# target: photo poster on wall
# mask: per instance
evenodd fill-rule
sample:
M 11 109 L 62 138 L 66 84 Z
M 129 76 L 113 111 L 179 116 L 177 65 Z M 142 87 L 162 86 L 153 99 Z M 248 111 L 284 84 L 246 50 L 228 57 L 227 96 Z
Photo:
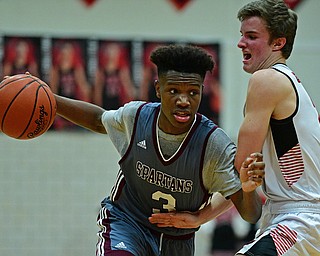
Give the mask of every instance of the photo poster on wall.
M 221 105 L 221 94 L 220 71 L 220 48 L 218 43 L 212 44 L 199 44 L 193 43 L 193 45 L 200 47 L 206 50 L 213 58 L 214 64 L 215 62 L 214 68 L 211 73 L 207 71 L 206 77 L 204 81 L 204 85 L 202 99 L 199 109 L 199 113 L 203 114 L 217 124 L 219 124 L 219 116 Z
M 87 39 L 55 38 L 51 38 L 51 63 L 49 73 L 49 81 L 51 88 L 54 92 L 67 97 L 86 101 L 90 101 L 91 93 L 91 86 L 88 79 L 88 72 L 86 64 L 88 60 L 87 55 Z
M 42 77 L 41 68 L 41 46 L 40 48 L 41 40 L 39 37 L 10 36 L 4 36 L 1 41 L 2 41 L 1 62 L 1 76 L 3 77 L 8 75 L 23 74 L 27 71 L 34 75 L 38 77 Z
M 113 109 L 117 109 L 126 103 L 136 98 L 136 90 L 134 82 L 132 78 L 132 53 L 131 49 L 132 45 L 131 41 L 108 40 L 98 40 L 97 44 L 96 61 L 97 64 L 93 80 L 93 102 L 108 110 Z
M 28 71 L 48 83 L 54 92 L 68 97 L 92 102 L 107 109 L 116 109 L 131 100 L 140 100 L 158 102 L 154 87 L 154 82 L 157 78 L 156 67 L 150 60 L 150 53 L 160 46 L 177 43 L 182 44 L 190 44 L 202 47 L 212 55 L 216 65 L 212 73 L 207 72 L 202 100 L 199 111 L 219 125 L 220 99 L 219 43 L 208 43 L 182 42 L 170 40 L 122 40 L 103 38 L 96 38 L 92 39 L 84 38 L 46 37 L 18 36 L 1 36 L 0 41 L 0 56 L 2 60 L 1 71 L 2 76 Z
M 155 80 L 158 80 L 156 66 L 150 60 L 150 56 L 153 50 L 154 51 L 158 47 L 174 43 L 175 42 L 163 41 L 144 41 L 142 44 L 143 50 L 142 48 L 141 63 L 141 71 L 140 92 L 140 98 L 145 101 L 156 102 L 160 102 L 160 99 L 156 96 L 155 85 L 154 87 Z

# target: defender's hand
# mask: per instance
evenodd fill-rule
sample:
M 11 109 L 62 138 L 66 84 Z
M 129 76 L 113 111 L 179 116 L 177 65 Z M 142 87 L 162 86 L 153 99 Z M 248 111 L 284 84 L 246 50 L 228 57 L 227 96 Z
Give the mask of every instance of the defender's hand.
M 265 176 L 265 164 L 263 161 L 263 155 L 260 153 L 253 153 L 248 157 L 247 157 L 245 161 L 242 163 L 240 171 L 240 179 L 242 183 L 242 188 L 244 192 L 251 192 L 255 190 L 256 188 L 262 184 L 264 176 Z

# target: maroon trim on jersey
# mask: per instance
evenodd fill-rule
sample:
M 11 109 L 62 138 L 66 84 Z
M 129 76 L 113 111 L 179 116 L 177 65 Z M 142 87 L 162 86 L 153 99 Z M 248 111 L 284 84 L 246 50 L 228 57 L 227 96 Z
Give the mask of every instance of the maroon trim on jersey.
M 156 131 L 157 131 L 156 127 L 157 123 L 157 119 L 160 111 L 160 107 L 162 105 L 159 105 L 159 107 L 156 109 L 153 122 L 152 129 L 152 139 L 153 145 L 155 149 L 155 151 L 159 160 L 161 161 L 161 163 L 165 164 L 165 161 L 163 161 L 162 157 L 158 149 L 157 144 L 157 136 Z
M 117 179 L 113 187 L 112 188 L 110 197 L 113 202 L 117 201 L 119 198 L 122 192 L 122 191 L 126 184 L 126 180 L 123 173 L 121 169 L 120 169 L 117 176 Z
M 156 125 L 157 121 L 157 117 L 159 113 L 160 109 L 160 105 L 156 111 L 155 117 L 153 123 L 152 134 L 153 138 L 153 142 L 155 149 L 156 155 L 157 153 L 158 158 L 164 166 L 170 165 L 171 164 L 177 160 L 182 154 L 184 150 L 188 144 L 192 137 L 195 130 L 196 130 L 200 123 L 202 118 L 200 114 L 197 114 L 196 117 L 196 121 L 189 133 L 185 139 L 183 143 L 179 149 L 175 154 L 169 161 L 165 161 L 165 159 L 163 159 L 159 150 L 160 150 L 157 146 Z
M 199 173 L 199 177 L 201 182 L 201 186 L 202 190 L 206 192 L 206 194 L 203 200 L 202 204 L 208 202 L 211 196 L 208 192 L 206 188 L 204 187 L 203 178 L 203 167 L 205 154 L 207 146 L 207 145 L 209 138 L 211 135 L 218 127 L 216 124 L 208 133 L 204 141 L 204 145 L 202 151 L 200 164 Z

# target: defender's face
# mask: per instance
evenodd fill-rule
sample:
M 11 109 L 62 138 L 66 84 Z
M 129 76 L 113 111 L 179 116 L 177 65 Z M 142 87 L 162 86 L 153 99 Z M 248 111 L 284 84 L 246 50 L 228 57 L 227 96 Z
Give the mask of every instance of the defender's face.
M 159 128 L 166 133 L 175 134 L 179 134 L 187 132 L 190 128 L 193 122 L 199 107 L 202 93 L 203 80 L 199 74 L 191 73 L 183 73 L 174 71 L 170 71 L 161 76 L 156 84 L 157 95 L 161 100 L 161 109 L 159 119 Z
M 242 50 L 243 58 L 243 69 L 249 73 L 253 73 L 258 70 L 270 67 L 272 64 L 272 59 L 273 49 L 269 41 L 270 40 L 270 36 L 265 23 L 263 19 L 254 16 L 246 19 L 242 21 L 240 30 L 241 36 L 237 46 Z

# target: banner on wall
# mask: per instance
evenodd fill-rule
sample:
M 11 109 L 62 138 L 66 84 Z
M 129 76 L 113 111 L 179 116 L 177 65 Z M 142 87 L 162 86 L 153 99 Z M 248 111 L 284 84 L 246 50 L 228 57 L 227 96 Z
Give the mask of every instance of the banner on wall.
M 284 0 L 288 7 L 293 10 L 294 9 L 303 1 L 301 0 Z
M 97 1 L 98 0 L 80 0 L 88 7 L 90 7 L 94 5 Z
M 142 60 L 141 64 L 142 64 L 141 70 L 142 70 L 141 74 L 140 93 L 141 100 L 155 102 L 159 102 L 160 100 L 161 99 L 157 98 L 156 93 L 154 86 L 154 81 L 158 79 L 157 76 L 157 72 L 156 67 L 150 60 L 150 55 L 157 47 L 169 44 L 171 42 L 161 41 L 144 41 L 142 45 L 143 49 L 142 50 L 142 54 L 141 58 Z
M 169 0 L 174 6 L 176 9 L 180 11 L 186 7 L 191 1 L 192 0 Z
M 199 109 L 199 113 L 203 114 L 217 124 L 219 124 L 219 119 L 221 104 L 221 99 L 220 68 L 220 59 L 219 55 L 220 49 L 220 44 L 193 44 L 195 45 L 204 48 L 213 58 L 215 64 L 212 72 L 207 72 L 205 79 L 203 85 L 204 83 L 202 98 Z

